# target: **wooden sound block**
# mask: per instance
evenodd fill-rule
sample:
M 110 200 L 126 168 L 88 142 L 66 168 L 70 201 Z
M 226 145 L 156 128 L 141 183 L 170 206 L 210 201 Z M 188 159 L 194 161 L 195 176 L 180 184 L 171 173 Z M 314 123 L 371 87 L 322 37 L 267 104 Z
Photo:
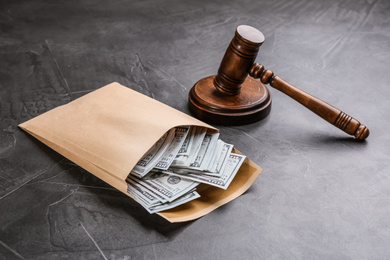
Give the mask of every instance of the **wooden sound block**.
M 213 83 L 215 75 L 200 79 L 192 88 L 189 93 L 189 101 L 188 105 L 191 112 L 199 119 L 206 122 L 219 125 L 241 125 L 253 123 L 261 120 L 267 116 L 270 112 L 272 99 L 268 90 L 261 82 L 250 77 L 247 77 L 242 85 L 240 94 L 232 96 L 224 94 L 217 90 Z

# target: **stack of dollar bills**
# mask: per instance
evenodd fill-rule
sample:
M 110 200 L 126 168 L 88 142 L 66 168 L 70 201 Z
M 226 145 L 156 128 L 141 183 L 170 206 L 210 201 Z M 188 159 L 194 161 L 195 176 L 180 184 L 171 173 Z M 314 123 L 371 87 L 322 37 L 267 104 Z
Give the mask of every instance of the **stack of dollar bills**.
M 223 189 L 227 189 L 245 159 L 244 155 L 232 153 L 233 145 L 226 143 L 219 139 L 219 133 L 214 133 L 208 132 L 207 128 L 194 126 L 181 126 L 172 129 L 163 135 L 138 162 L 127 179 L 128 189 L 128 193 L 150 213 L 154 213 L 170 209 L 200 197 L 195 188 L 201 183 L 205 183 Z

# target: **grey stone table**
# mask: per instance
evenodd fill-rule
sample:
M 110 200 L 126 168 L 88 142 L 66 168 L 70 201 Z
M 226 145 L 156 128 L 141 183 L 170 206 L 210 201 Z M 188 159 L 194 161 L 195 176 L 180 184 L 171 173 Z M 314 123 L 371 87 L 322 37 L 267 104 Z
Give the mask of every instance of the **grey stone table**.
M 307 0 L 275 1 L 181 1 L 177 0 L 125 1 L 26 1 L 2 0 L 0 8 L 0 259 L 308 259 L 388 259 L 390 255 L 390 143 L 389 103 L 390 33 L 390 1 L 383 0 L 311 1 Z M 371 134 L 366 142 L 358 142 L 275 89 L 270 89 L 273 99 L 272 113 L 263 121 L 246 126 L 220 127 L 221 139 L 231 143 L 264 169 L 252 187 L 242 196 L 200 219 L 187 223 L 171 224 L 156 215 L 150 215 L 136 203 L 20 130 L 18 124 L 60 105 L 65 104 L 104 85 L 115 81 L 189 114 L 187 103 L 188 91 L 197 80 L 216 73 L 220 62 L 236 28 L 239 24 L 249 24 L 261 30 L 266 38 L 257 60 L 290 83 L 326 101 L 358 119 L 369 127 Z

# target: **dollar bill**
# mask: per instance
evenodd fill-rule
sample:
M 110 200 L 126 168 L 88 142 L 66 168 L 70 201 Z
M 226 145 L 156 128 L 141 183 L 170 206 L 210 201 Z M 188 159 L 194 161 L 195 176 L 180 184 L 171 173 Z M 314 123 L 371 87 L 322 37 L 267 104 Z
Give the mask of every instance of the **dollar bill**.
M 175 129 L 173 128 L 168 132 L 163 135 L 146 153 L 137 163 L 135 167 L 132 169 L 131 173 L 134 175 L 141 177 L 147 174 L 159 161 L 161 157 L 168 148 L 169 145 L 172 141 L 174 137 L 175 133 Z
M 191 127 L 187 135 L 185 140 L 182 145 L 182 146 L 179 150 L 177 154 L 177 156 L 184 156 L 184 155 L 188 156 L 190 153 L 191 148 L 194 142 L 194 139 L 196 128 L 195 126 Z
M 191 180 L 197 182 L 204 183 L 224 189 L 227 189 L 233 179 L 244 161 L 246 157 L 243 155 L 231 153 L 229 157 L 226 165 L 221 176 L 220 177 L 216 176 L 212 176 L 206 175 L 198 171 L 192 171 L 189 169 L 185 171 L 181 170 L 179 171 L 174 168 L 171 168 L 163 172 L 167 174 L 178 176 L 188 180 Z
M 217 148 L 215 149 L 216 153 L 215 160 L 211 161 L 207 169 L 202 171 L 191 169 L 190 172 L 199 174 L 203 174 L 213 176 L 221 176 L 225 167 L 231 152 L 233 148 L 233 145 L 229 144 L 226 143 L 221 140 L 218 140 Z M 185 173 L 189 172 L 189 168 L 177 167 L 175 169 L 174 167 L 175 172 L 180 173 Z
M 168 202 L 151 205 L 149 204 L 140 197 L 137 196 L 139 195 L 132 195 L 132 198 L 135 200 L 142 206 L 151 214 L 170 209 L 178 206 L 200 197 L 200 196 L 195 190 L 184 195 L 176 200 L 172 202 Z
M 146 205 L 150 206 L 160 204 L 167 202 L 167 199 L 164 198 L 156 194 L 151 191 L 128 177 L 126 181 L 128 186 L 127 190 L 129 194 L 133 196 L 133 195 L 141 199 Z
M 198 153 L 194 159 L 190 164 L 188 168 L 195 170 L 201 171 L 206 170 L 209 165 L 211 159 L 213 159 L 213 154 L 217 146 L 217 142 L 219 137 L 219 133 L 213 133 L 211 134 L 206 134 L 203 140 L 200 148 Z
M 207 171 L 203 173 L 206 174 L 216 176 L 220 176 L 222 175 L 222 171 L 225 167 L 230 155 L 233 148 L 233 145 L 229 144 L 226 143 L 221 140 L 218 140 L 217 153 L 215 160 L 211 162 L 209 166 Z
M 169 202 L 166 200 L 161 201 L 155 197 L 153 197 L 157 195 L 148 190 L 148 189 L 128 178 L 127 181 L 128 187 L 127 191 L 133 198 L 135 200 L 142 206 L 150 213 L 155 213 L 176 207 L 183 204 L 200 197 L 200 195 L 193 189 L 171 202 Z
M 146 208 L 149 213 L 155 213 L 173 208 L 188 202 L 198 198 L 201 196 L 195 191 L 188 193 L 174 201 L 166 203 L 159 205 Z
M 192 142 L 190 145 L 191 148 L 188 155 L 178 155 L 175 159 L 171 165 L 171 166 L 178 167 L 188 167 L 189 165 L 194 159 L 198 153 L 201 147 L 202 142 L 206 134 L 207 130 L 206 128 L 200 127 L 195 127 L 191 134 L 193 135 Z
M 208 165 L 205 165 L 205 169 L 204 167 L 203 171 L 211 171 L 210 169 L 212 166 L 216 161 L 218 155 L 221 151 L 221 144 L 219 139 L 217 139 L 215 144 L 214 145 L 213 149 L 212 147 L 212 152 L 208 157 Z
M 177 154 L 179 150 L 182 146 L 184 142 L 189 131 L 189 126 L 184 126 L 180 127 L 176 127 L 175 130 L 175 135 L 172 141 L 169 145 L 169 146 L 161 157 L 159 161 L 159 162 L 153 167 L 157 169 L 164 170 L 168 169 L 171 164 L 176 157 Z
M 189 180 L 184 179 L 179 176 L 174 176 L 170 175 L 160 172 L 152 171 L 147 175 L 142 178 L 138 178 L 134 176 L 131 176 L 130 179 L 136 182 L 145 187 L 154 193 L 170 202 L 177 199 L 177 198 L 194 189 L 200 183 Z
M 128 184 L 128 188 L 127 191 L 130 196 L 137 202 L 143 206 L 145 208 L 147 208 L 158 205 L 161 205 L 162 203 L 158 201 L 159 202 L 151 204 L 146 198 L 136 191 L 135 187 Z

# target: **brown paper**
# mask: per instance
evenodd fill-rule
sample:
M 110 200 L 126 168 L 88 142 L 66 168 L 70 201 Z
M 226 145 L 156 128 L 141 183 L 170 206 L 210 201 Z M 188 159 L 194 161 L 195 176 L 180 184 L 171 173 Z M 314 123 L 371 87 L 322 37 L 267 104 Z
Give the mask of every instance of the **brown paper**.
M 116 83 L 112 83 L 62 106 L 58 107 L 19 125 L 24 130 L 59 153 L 117 189 L 130 196 L 127 192 L 126 178 L 138 161 L 159 138 L 170 129 L 182 125 L 194 125 L 206 127 L 213 131 L 219 131 L 213 127 L 144 95 Z M 171 222 L 179 222 L 193 220 L 206 214 L 237 197 L 247 190 L 261 172 L 261 168 L 247 158 L 227 190 L 217 188 L 204 185 L 199 186 L 201 198 L 195 200 L 173 209 L 157 213 Z

